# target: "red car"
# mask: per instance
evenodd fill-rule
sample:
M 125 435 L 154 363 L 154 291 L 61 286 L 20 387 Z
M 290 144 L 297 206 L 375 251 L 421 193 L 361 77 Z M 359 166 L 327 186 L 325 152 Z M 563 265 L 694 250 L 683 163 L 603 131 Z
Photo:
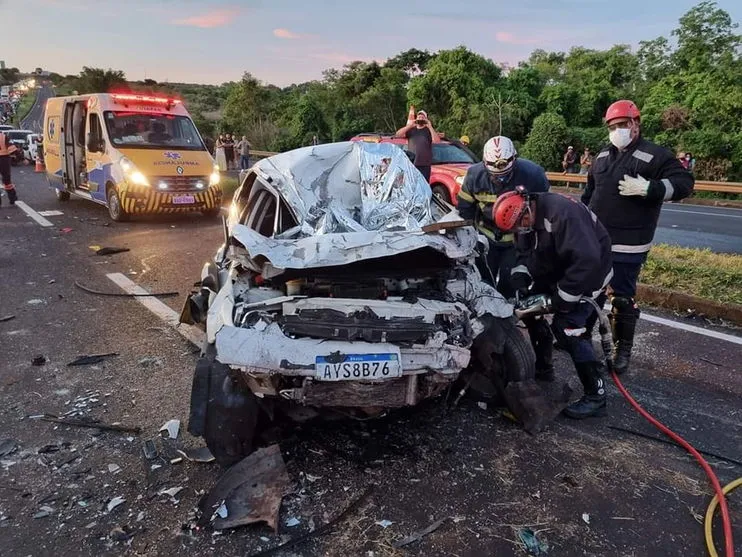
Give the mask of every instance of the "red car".
M 442 138 L 441 142 L 433 144 L 432 156 L 433 160 L 431 170 L 430 183 L 433 193 L 454 206 L 457 204 L 457 196 L 468 168 L 479 161 L 475 154 L 459 141 Z M 396 137 L 390 134 L 364 133 L 351 138 L 351 141 L 388 142 L 400 145 L 408 155 L 412 154 L 407 149 L 408 142 L 406 138 Z

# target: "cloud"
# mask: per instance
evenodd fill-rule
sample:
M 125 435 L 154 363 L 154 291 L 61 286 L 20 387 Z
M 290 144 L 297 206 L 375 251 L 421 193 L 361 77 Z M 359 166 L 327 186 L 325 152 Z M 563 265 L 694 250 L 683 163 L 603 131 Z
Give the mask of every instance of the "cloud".
M 288 29 L 282 28 L 278 28 L 273 30 L 273 35 L 278 38 L 292 40 L 302 39 L 307 38 L 311 38 L 312 35 L 301 34 L 293 32 Z
M 203 28 L 214 28 L 228 25 L 237 14 L 238 16 L 239 10 L 234 7 L 229 9 L 218 9 L 199 15 L 172 21 L 171 23 L 175 25 L 189 26 Z

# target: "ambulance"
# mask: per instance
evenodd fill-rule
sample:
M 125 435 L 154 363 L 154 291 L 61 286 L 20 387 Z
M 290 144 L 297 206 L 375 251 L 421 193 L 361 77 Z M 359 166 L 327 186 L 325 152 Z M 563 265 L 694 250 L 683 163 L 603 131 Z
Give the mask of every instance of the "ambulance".
M 126 221 L 133 215 L 199 212 L 208 217 L 216 217 L 220 214 L 222 198 L 219 169 L 181 101 L 175 98 L 132 93 L 111 93 L 49 98 L 46 102 L 43 133 L 44 155 L 47 177 L 59 200 L 64 202 L 74 195 L 107 206 L 111 220 Z

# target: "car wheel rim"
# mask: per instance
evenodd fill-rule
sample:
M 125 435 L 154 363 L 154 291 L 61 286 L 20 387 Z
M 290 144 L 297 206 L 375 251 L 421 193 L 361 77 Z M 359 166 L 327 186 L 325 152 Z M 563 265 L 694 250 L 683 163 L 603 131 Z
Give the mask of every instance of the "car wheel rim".
M 109 209 L 111 216 L 115 219 L 119 217 L 120 211 L 120 207 L 118 198 L 116 194 L 112 192 L 109 202 Z

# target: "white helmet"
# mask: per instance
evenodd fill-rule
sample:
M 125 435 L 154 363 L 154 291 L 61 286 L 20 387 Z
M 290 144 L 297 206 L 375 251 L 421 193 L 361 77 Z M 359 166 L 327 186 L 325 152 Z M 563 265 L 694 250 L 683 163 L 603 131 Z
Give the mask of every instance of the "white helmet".
M 483 155 L 483 159 L 485 166 L 491 175 L 498 176 L 506 175 L 511 172 L 517 156 L 517 152 L 513 143 L 508 137 L 502 136 L 495 136 L 488 140 L 484 146 Z

